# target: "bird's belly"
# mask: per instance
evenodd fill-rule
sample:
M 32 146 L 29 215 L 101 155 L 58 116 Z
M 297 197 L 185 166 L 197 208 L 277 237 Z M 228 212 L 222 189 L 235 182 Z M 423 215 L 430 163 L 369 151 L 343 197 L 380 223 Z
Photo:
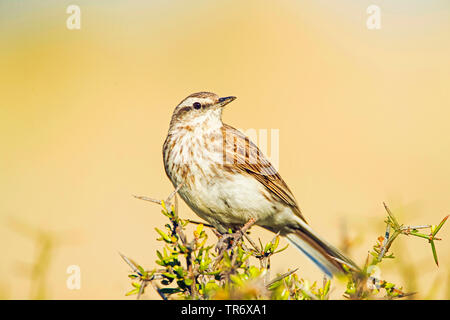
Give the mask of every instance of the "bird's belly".
M 197 175 L 193 184 L 181 188 L 179 193 L 188 205 L 201 217 L 211 223 L 227 226 L 239 224 L 244 224 L 252 218 L 254 218 L 258 221 L 264 221 L 271 220 L 271 217 L 279 211 L 283 209 L 280 203 L 271 201 L 270 196 L 267 189 L 252 177 L 244 174 L 224 172 L 224 175 L 206 176 L 201 176 Z

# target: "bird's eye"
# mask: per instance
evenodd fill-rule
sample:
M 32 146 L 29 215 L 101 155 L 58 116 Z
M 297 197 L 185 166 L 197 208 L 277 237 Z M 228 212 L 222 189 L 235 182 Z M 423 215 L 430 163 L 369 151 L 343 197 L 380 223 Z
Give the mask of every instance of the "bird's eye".
M 197 110 L 201 108 L 201 104 L 198 102 L 197 102 L 193 103 L 193 105 L 194 109 L 198 109 Z

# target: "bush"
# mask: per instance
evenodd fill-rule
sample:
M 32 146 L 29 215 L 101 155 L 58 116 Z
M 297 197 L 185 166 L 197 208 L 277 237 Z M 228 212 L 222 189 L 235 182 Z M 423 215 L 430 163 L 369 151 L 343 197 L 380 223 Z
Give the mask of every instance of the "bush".
M 137 295 L 138 300 L 150 284 L 163 299 L 231 299 L 236 300 L 247 299 L 287 299 L 294 300 L 329 299 L 331 280 L 324 279 L 323 284 L 313 283 L 299 277 L 295 270 L 289 270 L 270 279 L 270 260 L 288 247 L 279 248 L 280 235 L 275 235 L 271 242 L 257 244 L 252 240 L 248 231 L 255 221 L 250 221 L 236 232 L 223 235 L 218 234 L 212 226 L 193 221 L 181 219 L 175 205 L 170 205 L 170 201 L 176 194 L 176 189 L 165 202 L 145 197 L 136 197 L 162 205 L 162 213 L 169 219 L 164 230 L 154 228 L 159 235 L 158 241 L 163 244 L 162 249 L 156 252 L 158 259 L 155 263 L 159 266 L 148 271 L 131 259 L 121 254 L 122 258 L 133 269 L 130 275 L 132 290 L 125 295 Z M 401 235 L 421 237 L 430 243 L 435 263 L 439 264 L 434 241 L 441 240 L 435 236 L 447 220 L 448 215 L 437 225 L 405 226 L 399 223 L 393 214 L 385 204 L 387 214 L 385 235 L 379 237 L 366 259 L 364 266 L 359 271 L 351 270 L 341 279 L 346 282 L 346 289 L 342 297 L 349 299 L 390 299 L 401 298 L 414 294 L 403 292 L 402 287 L 373 276 L 373 270 L 385 259 L 394 259 L 394 255 L 388 252 L 393 242 Z M 215 246 L 207 244 L 208 236 L 204 228 L 211 228 L 218 238 Z M 191 238 L 187 236 L 187 224 L 195 225 Z M 259 263 L 259 267 L 250 263 L 250 257 L 255 257 Z M 419 232 L 428 229 L 429 233 Z

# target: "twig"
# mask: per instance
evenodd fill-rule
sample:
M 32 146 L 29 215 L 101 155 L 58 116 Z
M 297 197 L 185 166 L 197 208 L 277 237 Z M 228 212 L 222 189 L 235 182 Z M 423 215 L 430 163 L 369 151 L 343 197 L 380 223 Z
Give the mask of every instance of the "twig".
M 408 231 L 418 229 L 422 229 L 431 228 L 431 225 L 421 225 L 417 226 L 401 226 L 400 229 L 402 230 L 406 230 Z
M 177 193 L 184 184 L 184 182 L 183 182 L 179 184 L 171 193 L 164 202 L 170 206 L 170 202 L 171 200 Z M 152 198 L 145 196 L 141 196 L 133 195 L 135 198 L 146 201 L 152 202 L 157 204 L 162 205 L 163 201 Z
M 256 251 L 260 252 L 259 248 L 257 246 L 253 240 L 246 234 L 244 234 L 244 236 L 247 240 L 253 247 Z
M 396 219 L 384 201 L 383 203 L 384 207 L 387 212 L 389 217 L 394 225 L 394 226 L 396 229 L 400 227 L 400 226 Z
M 144 291 L 148 284 L 148 281 L 141 280 L 139 291 L 137 296 L 137 300 L 139 300 Z
M 387 248 L 387 244 L 389 239 L 390 233 L 390 225 L 391 224 L 387 223 L 385 234 L 385 238 L 383 241 L 382 247 L 378 256 L 378 261 L 382 261 L 381 260 L 384 256 Z
M 137 273 L 140 276 L 142 276 L 142 274 L 137 267 L 137 264 L 132 260 L 126 257 L 126 256 L 119 252 L 119 254 L 126 263 L 132 268 L 133 272 Z
M 402 233 L 401 227 L 402 227 L 397 221 L 395 217 L 386 204 L 386 203 L 383 202 L 384 207 L 388 214 L 387 228 L 386 229 L 385 238 L 382 245 L 380 249 L 380 253 L 377 258 L 377 260 L 379 263 L 389 249 L 393 242 L 397 237 L 399 235 Z M 390 228 L 392 227 L 394 228 L 394 232 L 391 237 L 390 235 Z
M 138 199 L 151 202 L 161 205 L 163 201 L 155 199 L 144 196 L 140 196 L 134 195 L 132 196 Z
M 211 228 L 216 228 L 213 225 L 197 221 L 189 219 L 185 219 L 190 223 L 191 223 L 199 225 L 201 224 L 206 227 Z
M 184 182 L 183 182 L 179 184 L 175 189 L 168 197 L 165 202 L 168 204 L 169 204 L 171 200 L 184 184 Z
M 294 273 L 299 269 L 297 267 L 296 269 L 289 271 L 269 281 L 269 282 L 266 286 L 266 288 L 268 288 L 275 283 L 289 276 Z
M 150 281 L 150 282 L 152 286 L 157 292 L 163 300 L 168 300 L 167 296 L 163 293 L 161 289 L 157 284 L 152 281 Z

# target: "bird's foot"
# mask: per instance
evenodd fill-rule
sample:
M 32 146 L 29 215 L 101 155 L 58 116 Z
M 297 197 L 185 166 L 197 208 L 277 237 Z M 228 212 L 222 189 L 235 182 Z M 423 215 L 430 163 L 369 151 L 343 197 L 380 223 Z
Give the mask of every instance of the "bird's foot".
M 242 238 L 248 230 L 256 221 L 254 218 L 251 218 L 245 225 L 231 233 L 226 233 L 218 235 L 219 239 L 218 242 L 215 247 L 216 251 L 220 253 L 226 250 L 234 248 L 237 244 Z
M 222 252 L 226 250 L 230 249 L 236 245 L 237 241 L 238 241 L 242 238 L 242 234 L 240 230 L 238 230 L 232 233 L 221 234 L 215 247 L 216 252 Z

